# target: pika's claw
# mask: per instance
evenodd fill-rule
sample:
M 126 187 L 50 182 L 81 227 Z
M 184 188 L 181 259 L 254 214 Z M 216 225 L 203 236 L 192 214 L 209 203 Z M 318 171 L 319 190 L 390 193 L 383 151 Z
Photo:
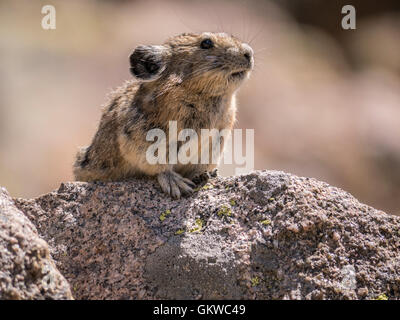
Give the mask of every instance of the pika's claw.
M 171 197 L 175 199 L 180 199 L 181 195 L 181 193 L 179 188 L 175 180 L 175 177 L 171 176 L 169 177 L 171 189 Z
M 195 188 L 196 186 L 196 184 L 192 181 L 186 178 L 182 178 L 182 181 L 186 184 L 192 188 Z
M 187 194 L 191 194 L 193 191 L 192 187 L 194 187 L 193 182 L 172 171 L 166 171 L 158 174 L 157 179 L 163 191 L 170 196 L 175 199 L 180 199 L 181 195 Z
M 159 175 L 158 173 L 157 179 L 161 188 L 163 192 L 169 195 L 170 195 L 170 190 L 171 192 L 169 177 L 164 173 L 160 173 Z

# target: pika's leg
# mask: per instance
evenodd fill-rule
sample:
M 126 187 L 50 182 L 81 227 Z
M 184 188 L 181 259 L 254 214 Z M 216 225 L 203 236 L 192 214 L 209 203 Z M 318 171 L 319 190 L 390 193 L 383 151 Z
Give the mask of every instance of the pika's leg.
M 180 175 L 173 171 L 165 171 L 157 174 L 157 179 L 162 189 L 165 193 L 169 195 L 173 198 L 178 199 L 185 194 L 191 194 L 195 185 L 191 180 L 184 178 Z
M 192 193 L 195 185 L 191 180 L 185 178 L 174 170 L 174 166 L 170 164 L 162 164 L 158 163 L 154 164 L 150 164 L 146 156 L 147 153 L 142 151 L 147 149 L 150 145 L 149 141 L 143 142 L 140 137 L 145 136 L 145 133 L 140 132 L 128 138 L 125 134 L 121 134 L 119 138 L 120 150 L 123 157 L 130 167 L 143 174 L 152 177 L 156 176 L 162 190 L 173 198 L 178 199 L 183 195 Z M 166 154 L 168 154 L 168 149 L 166 149 Z

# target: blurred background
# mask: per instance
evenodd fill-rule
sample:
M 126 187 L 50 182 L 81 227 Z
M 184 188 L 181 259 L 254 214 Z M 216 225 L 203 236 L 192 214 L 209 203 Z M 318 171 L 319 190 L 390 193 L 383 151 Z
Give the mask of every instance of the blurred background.
M 168 37 L 184 32 L 221 31 L 234 34 L 252 46 L 255 51 L 256 66 L 251 78 L 239 91 L 239 110 L 237 128 L 255 128 L 255 169 L 274 169 L 319 179 L 348 191 L 365 203 L 394 214 L 400 214 L 400 1 L 378 1 L 368 0 L 346 1 L 279 0 L 175 1 L 118 1 L 72 0 L 66 1 L 0 0 L 0 183 L 15 197 L 34 197 L 57 188 L 61 181 L 73 180 L 71 167 L 78 147 L 89 143 L 96 130 L 106 94 L 130 77 L 127 58 L 137 44 L 160 44 Z M 342 30 L 341 25 L 341 7 L 351 3 L 357 11 L 356 30 Z M 41 8 L 48 3 L 56 7 L 56 30 L 43 30 Z M 234 168 L 224 167 L 219 171 L 225 175 L 232 174 Z

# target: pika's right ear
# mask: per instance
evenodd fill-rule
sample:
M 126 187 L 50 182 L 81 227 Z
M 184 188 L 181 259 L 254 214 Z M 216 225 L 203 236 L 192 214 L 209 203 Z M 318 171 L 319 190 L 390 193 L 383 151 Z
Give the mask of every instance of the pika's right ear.
M 133 75 L 138 78 L 144 80 L 152 80 L 157 78 L 165 68 L 165 62 L 166 58 L 167 48 L 163 46 L 144 46 L 142 45 L 137 47 L 129 57 L 130 63 L 130 70 Z

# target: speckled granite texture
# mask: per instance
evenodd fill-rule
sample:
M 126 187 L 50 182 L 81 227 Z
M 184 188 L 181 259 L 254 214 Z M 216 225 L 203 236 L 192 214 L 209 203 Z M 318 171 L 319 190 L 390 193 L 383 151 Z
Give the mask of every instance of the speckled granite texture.
M 360 203 L 348 193 L 322 182 L 275 171 L 258 171 L 247 175 L 213 179 L 193 196 L 174 201 L 162 194 L 154 180 L 141 180 L 113 183 L 65 183 L 56 191 L 32 200 L 15 199 L 16 204 L 29 218 L 49 245 L 57 267 L 70 283 L 74 297 L 78 299 L 341 299 L 400 299 L 400 217 L 389 215 Z
M 72 299 L 70 288 L 68 283 L 56 268 L 52 260 L 49 255 L 49 249 L 47 243 L 39 237 L 35 228 L 31 222 L 15 206 L 11 198 L 4 188 L 0 188 L 0 300 L 11 299 Z

